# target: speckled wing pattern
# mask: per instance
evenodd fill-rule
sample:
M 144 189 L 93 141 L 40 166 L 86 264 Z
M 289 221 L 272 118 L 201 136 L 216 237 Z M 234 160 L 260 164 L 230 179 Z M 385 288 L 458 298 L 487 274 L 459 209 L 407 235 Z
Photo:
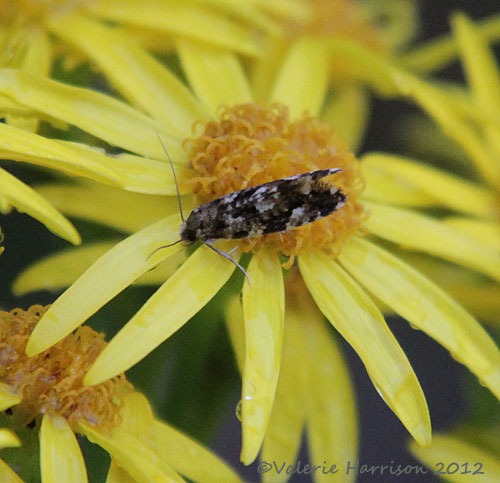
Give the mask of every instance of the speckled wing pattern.
M 340 208 L 345 204 L 347 197 L 338 187 L 322 182 L 322 178 L 341 171 L 339 167 L 303 173 L 234 192 L 200 206 L 193 210 L 181 228 L 181 239 L 188 242 L 222 239 L 235 239 L 259 236 L 271 233 L 281 232 L 313 222 L 329 215 Z

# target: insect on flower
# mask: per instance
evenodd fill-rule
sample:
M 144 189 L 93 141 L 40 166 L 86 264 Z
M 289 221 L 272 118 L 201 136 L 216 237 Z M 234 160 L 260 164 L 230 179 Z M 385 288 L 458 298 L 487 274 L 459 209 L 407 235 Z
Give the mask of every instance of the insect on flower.
M 339 172 L 341 168 L 332 168 L 312 171 L 280 179 L 233 192 L 199 206 L 192 211 L 186 220 L 184 219 L 174 166 L 162 142 L 162 145 L 169 160 L 177 190 L 177 196 L 182 224 L 180 231 L 180 239 L 171 244 L 162 246 L 153 251 L 148 258 L 158 250 L 180 242 L 191 244 L 198 240 L 236 265 L 249 281 L 245 269 L 227 253 L 220 250 L 211 243 L 214 239 L 240 239 L 287 231 L 324 218 L 340 208 L 345 204 L 347 197 L 338 187 L 323 182 L 323 178 Z

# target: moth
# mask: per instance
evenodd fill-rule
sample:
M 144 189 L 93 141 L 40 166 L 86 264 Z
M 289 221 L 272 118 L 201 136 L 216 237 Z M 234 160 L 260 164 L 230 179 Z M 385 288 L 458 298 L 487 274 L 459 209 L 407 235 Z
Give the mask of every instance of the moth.
M 178 202 L 182 223 L 180 230 L 180 239 L 171 244 L 157 248 L 150 256 L 158 250 L 180 242 L 190 244 L 200 241 L 236 265 L 248 279 L 245 269 L 227 253 L 220 250 L 211 243 L 218 239 L 240 239 L 287 231 L 324 218 L 344 206 L 347 196 L 337 187 L 324 182 L 322 178 L 341 172 L 341 168 L 330 168 L 302 173 L 233 192 L 199 206 L 185 219 L 183 215 L 180 196 L 177 189 Z M 170 162 L 176 186 L 177 181 L 172 161 L 165 150 Z

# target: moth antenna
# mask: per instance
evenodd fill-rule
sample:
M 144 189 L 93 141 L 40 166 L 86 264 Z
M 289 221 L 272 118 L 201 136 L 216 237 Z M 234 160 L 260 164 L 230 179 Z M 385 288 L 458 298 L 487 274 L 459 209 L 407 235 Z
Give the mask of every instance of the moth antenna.
M 234 264 L 244 275 L 250 285 L 251 285 L 251 282 L 249 277 L 245 269 L 235 260 L 227 253 L 218 249 L 208 241 L 203 241 L 203 243 L 214 251 L 228 260 Z
M 176 188 L 176 190 L 178 205 L 181 219 L 183 223 L 185 223 L 185 219 L 183 213 L 182 204 L 177 180 L 175 171 L 173 163 L 169 154 L 158 132 L 156 132 L 157 136 L 162 147 L 169 161 L 171 168 Z M 171 245 L 167 245 L 165 246 L 169 246 Z
M 167 245 L 163 245 L 159 247 L 154 250 L 146 257 L 146 261 L 150 259 L 152 255 L 159 251 L 160 250 L 177 244 L 183 241 L 184 240 L 180 239 L 176 241 Z

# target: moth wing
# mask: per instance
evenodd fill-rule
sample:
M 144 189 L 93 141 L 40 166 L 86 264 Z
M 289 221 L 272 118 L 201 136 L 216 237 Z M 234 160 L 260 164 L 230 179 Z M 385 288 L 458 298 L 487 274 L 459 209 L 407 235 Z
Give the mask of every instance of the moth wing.
M 200 206 L 194 210 L 188 219 L 188 226 L 191 218 L 193 229 L 197 230 L 197 239 L 237 239 L 284 231 L 290 228 L 301 226 L 326 216 L 341 207 L 346 198 L 338 188 L 320 183 L 320 179 L 340 171 L 339 167 L 304 173 L 234 192 Z

